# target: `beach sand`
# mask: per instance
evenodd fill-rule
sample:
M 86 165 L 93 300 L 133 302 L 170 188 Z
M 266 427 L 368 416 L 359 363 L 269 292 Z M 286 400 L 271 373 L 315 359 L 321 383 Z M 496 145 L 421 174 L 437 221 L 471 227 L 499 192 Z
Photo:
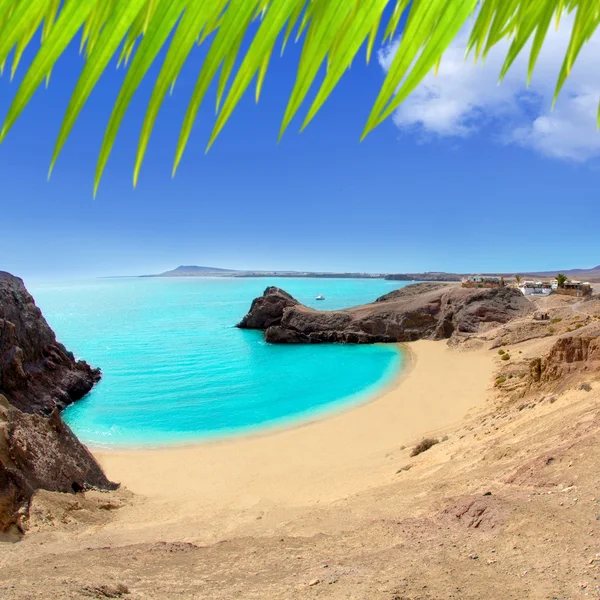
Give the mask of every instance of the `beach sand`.
M 343 412 L 289 429 L 269 432 L 262 435 L 176 448 L 99 451 L 94 452 L 111 479 L 119 482 L 141 499 L 128 508 L 119 511 L 118 526 L 134 529 L 136 541 L 140 540 L 141 528 L 148 527 L 148 539 L 157 535 L 195 540 L 213 540 L 265 515 L 270 515 L 278 522 L 301 507 L 332 502 L 378 485 L 389 478 L 393 453 L 403 446 L 415 444 L 425 435 L 438 435 L 443 429 L 459 422 L 473 409 L 485 402 L 493 368 L 491 353 L 485 351 L 457 352 L 440 342 L 420 341 L 407 346 L 404 371 L 388 389 L 371 401 Z

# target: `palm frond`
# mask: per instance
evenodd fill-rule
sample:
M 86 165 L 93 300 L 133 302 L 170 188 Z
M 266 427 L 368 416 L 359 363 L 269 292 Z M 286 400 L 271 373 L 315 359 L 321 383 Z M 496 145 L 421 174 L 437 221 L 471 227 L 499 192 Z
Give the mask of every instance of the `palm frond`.
M 19 86 L 2 126 L 0 139 L 4 139 L 38 88 L 77 35 L 81 35 L 81 48 L 85 62 L 66 110 L 51 162 L 52 169 L 82 109 L 104 71 L 113 61 L 128 67 L 107 128 L 96 168 L 95 191 L 99 184 L 120 127 L 133 96 L 152 64 L 164 53 L 164 57 L 144 119 L 134 166 L 134 185 L 138 179 L 150 137 L 164 99 L 176 81 L 196 44 L 208 45 L 181 128 L 173 170 L 179 165 L 201 106 L 212 83 L 216 84 L 216 118 L 208 146 L 212 145 L 253 81 L 257 102 L 275 47 L 279 41 L 282 53 L 292 35 L 302 44 L 296 79 L 283 115 L 281 136 L 304 105 L 321 72 L 325 73 L 300 127 L 308 126 L 363 48 L 368 61 L 376 45 L 387 43 L 400 32 L 400 43 L 364 128 L 363 137 L 389 117 L 431 70 L 437 68 L 445 51 L 470 18 L 475 17 L 467 50 L 477 59 L 483 58 L 502 40 L 510 41 L 500 78 L 504 77 L 519 55 L 529 49 L 529 79 L 552 23 L 565 13 L 573 15 L 573 28 L 555 89 L 558 96 L 581 50 L 600 25 L 600 0 L 34 0 L 0 0 L 0 70 L 11 57 L 9 73 L 14 76 L 25 49 L 39 31 L 40 41 L 36 53 Z

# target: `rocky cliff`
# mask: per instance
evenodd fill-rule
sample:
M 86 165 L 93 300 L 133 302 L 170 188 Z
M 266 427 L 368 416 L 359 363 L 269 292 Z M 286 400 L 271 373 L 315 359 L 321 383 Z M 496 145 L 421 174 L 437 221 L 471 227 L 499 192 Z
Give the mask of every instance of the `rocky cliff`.
M 96 461 L 60 417 L 59 409 L 84 396 L 100 378 L 100 371 L 81 361 L 76 361 L 73 356 L 57 339 L 21 280 L 7 273 L 0 272 L 0 535 L 15 529 L 22 531 L 32 494 L 39 489 L 51 491 L 76 493 L 92 487 L 107 490 L 115 489 L 118 485 L 109 481 Z
M 12 406 L 4 397 L 0 395 L 0 533 L 4 533 L 14 527 L 22 531 L 24 519 L 27 515 L 29 503 L 34 492 L 40 489 L 51 491 L 73 493 L 91 488 L 114 490 L 119 486 L 109 481 L 96 461 L 86 448 L 82 445 L 62 419 L 56 409 L 49 418 L 25 413 Z
M 73 355 L 59 342 L 25 287 L 22 280 L 7 273 L 0 271 L 0 393 L 6 397 L 12 405 L 24 412 L 49 415 L 57 408 L 61 409 L 86 395 L 100 378 L 100 370 L 91 368 L 85 361 L 76 361 Z
M 262 297 L 254 299 L 250 311 L 237 327 L 264 330 L 266 341 L 274 343 L 356 343 L 405 342 L 420 339 L 446 339 L 457 333 L 476 333 L 484 323 L 504 323 L 533 311 L 532 304 L 517 290 L 508 288 L 486 289 L 464 289 L 457 286 L 439 283 L 423 283 L 406 287 L 381 297 L 371 304 L 335 311 L 318 311 L 304 306 L 284 291 L 273 287 L 267 288 Z
M 584 332 L 575 332 L 559 338 L 546 355 L 542 358 L 537 358 L 530 361 L 529 370 L 531 384 L 543 385 L 558 381 L 567 382 L 569 375 L 576 373 L 587 372 L 596 377 L 600 372 L 600 329 L 592 327 Z

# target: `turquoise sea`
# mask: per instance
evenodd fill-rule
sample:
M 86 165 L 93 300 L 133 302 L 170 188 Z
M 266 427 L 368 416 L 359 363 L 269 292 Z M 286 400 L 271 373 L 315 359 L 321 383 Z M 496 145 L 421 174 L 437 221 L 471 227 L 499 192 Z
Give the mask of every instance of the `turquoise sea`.
M 334 309 L 368 302 L 404 284 L 385 280 L 193 278 L 121 278 L 76 282 L 28 284 L 30 290 L 58 337 L 75 355 L 102 369 L 104 378 L 86 398 L 66 409 L 63 416 L 83 441 L 94 447 L 154 446 L 238 435 L 274 426 L 289 425 L 366 400 L 397 375 L 403 357 L 394 346 L 303 345 L 266 345 L 261 332 L 239 330 L 234 326 L 250 308 L 251 301 L 269 285 L 281 286 L 303 303 L 322 309 Z M 326 301 L 314 300 L 317 294 L 325 294 Z

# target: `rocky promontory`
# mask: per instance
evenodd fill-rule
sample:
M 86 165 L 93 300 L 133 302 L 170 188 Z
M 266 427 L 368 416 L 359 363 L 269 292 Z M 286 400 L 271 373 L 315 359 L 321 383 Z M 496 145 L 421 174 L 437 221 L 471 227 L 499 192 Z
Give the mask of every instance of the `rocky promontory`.
M 534 311 L 532 304 L 516 289 L 502 287 L 493 289 L 467 289 L 445 283 L 424 283 L 407 286 L 381 297 L 371 304 L 333 311 L 319 311 L 304 306 L 286 292 L 276 287 L 268 287 L 262 296 L 253 301 L 250 311 L 239 324 L 239 328 L 264 330 L 266 341 L 274 343 L 350 343 L 407 342 L 422 339 L 447 339 L 458 333 L 477 333 L 484 324 L 502 324 Z
M 0 272 L 0 394 L 4 395 L 13 406 L 24 412 L 49 415 L 57 408 L 61 409 L 86 395 L 101 376 L 100 370 L 92 368 L 85 361 L 79 361 L 59 342 L 25 287 L 22 280 L 6 272 Z
M 100 371 L 92 368 L 84 361 L 76 361 L 73 355 L 58 341 L 21 279 L 0 271 L 0 535 L 12 530 L 23 531 L 31 498 L 37 490 L 77 493 L 89 488 L 112 490 L 119 487 L 108 479 L 95 459 L 64 422 L 58 410 L 83 397 L 100 378 Z

